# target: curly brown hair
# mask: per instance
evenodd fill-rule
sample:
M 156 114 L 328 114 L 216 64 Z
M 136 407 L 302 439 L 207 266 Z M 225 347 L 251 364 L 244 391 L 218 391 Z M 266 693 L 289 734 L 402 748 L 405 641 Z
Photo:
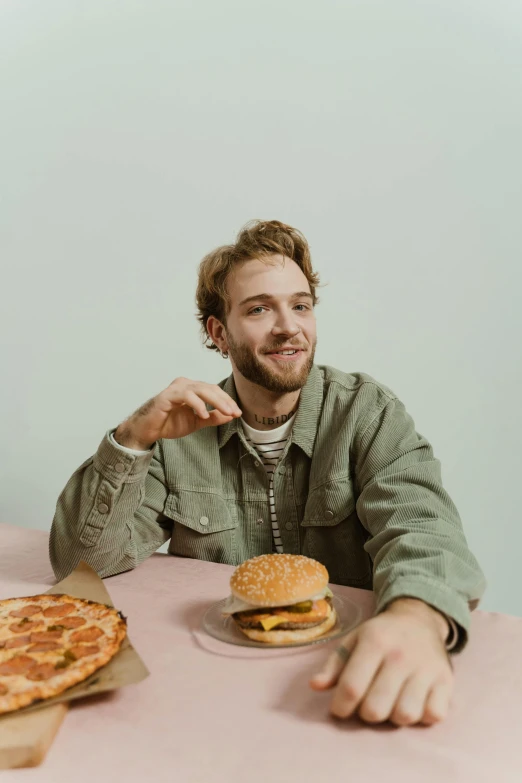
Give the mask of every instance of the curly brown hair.
M 203 343 L 211 350 L 219 350 L 209 336 L 206 325 L 211 314 L 226 326 L 226 317 L 230 309 L 230 299 L 226 285 L 229 274 L 236 266 L 249 260 L 257 259 L 268 262 L 271 256 L 279 254 L 293 260 L 303 272 L 309 284 L 314 306 L 319 302 L 315 289 L 320 286 L 318 274 L 313 271 L 309 246 L 307 241 L 300 231 L 277 220 L 266 221 L 254 220 L 246 224 L 238 234 L 235 244 L 218 247 L 203 258 L 198 267 L 198 282 L 196 294 L 197 314 Z

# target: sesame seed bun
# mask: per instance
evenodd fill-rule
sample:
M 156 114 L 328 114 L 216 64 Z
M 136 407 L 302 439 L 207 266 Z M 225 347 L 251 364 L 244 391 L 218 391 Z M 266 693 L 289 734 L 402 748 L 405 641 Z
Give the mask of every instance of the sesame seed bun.
M 320 624 L 307 629 L 293 630 L 276 630 L 266 631 L 259 629 L 238 627 L 241 632 L 251 640 L 261 642 L 268 644 L 286 644 L 299 643 L 311 641 L 322 636 L 330 630 L 335 624 L 337 619 L 336 610 L 332 607 L 331 612 L 325 621 Z
M 249 559 L 236 568 L 230 580 L 231 595 L 251 604 L 268 608 L 289 605 L 304 601 L 319 593 L 327 587 L 329 576 L 327 569 L 317 561 L 301 555 L 281 554 L 268 554 Z M 267 632 L 263 632 L 266 638 Z

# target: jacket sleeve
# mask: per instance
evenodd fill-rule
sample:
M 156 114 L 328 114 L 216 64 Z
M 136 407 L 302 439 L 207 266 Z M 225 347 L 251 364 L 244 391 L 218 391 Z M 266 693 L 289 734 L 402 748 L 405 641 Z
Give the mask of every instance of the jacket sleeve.
M 416 432 L 413 421 L 399 400 L 391 399 L 361 434 L 357 445 L 355 483 L 358 494 L 357 514 L 370 536 L 364 547 L 373 560 L 373 579 L 377 613 L 383 611 L 390 602 L 401 597 L 417 598 L 432 606 L 456 622 L 460 637 L 452 652 L 459 652 L 467 642 L 470 624 L 470 611 L 477 607 L 486 587 L 485 578 L 475 558 L 468 548 L 458 511 L 442 484 L 440 464 L 427 440 Z
M 49 551 L 52 567 L 59 581 L 75 569 L 81 559 L 90 565 L 102 578 L 132 569 L 170 539 L 173 521 L 162 515 L 168 493 L 165 482 L 160 443 L 151 451 L 141 455 L 135 455 L 116 447 L 106 434 L 95 454 L 80 466 L 69 480 L 58 500 L 50 534 Z

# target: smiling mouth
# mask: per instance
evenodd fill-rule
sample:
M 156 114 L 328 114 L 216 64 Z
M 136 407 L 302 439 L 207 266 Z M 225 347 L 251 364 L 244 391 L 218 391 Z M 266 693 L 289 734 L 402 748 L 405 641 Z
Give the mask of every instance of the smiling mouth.
M 277 360 L 290 361 L 299 357 L 303 353 L 303 349 L 288 349 L 279 351 L 272 352 L 268 352 L 267 355 Z

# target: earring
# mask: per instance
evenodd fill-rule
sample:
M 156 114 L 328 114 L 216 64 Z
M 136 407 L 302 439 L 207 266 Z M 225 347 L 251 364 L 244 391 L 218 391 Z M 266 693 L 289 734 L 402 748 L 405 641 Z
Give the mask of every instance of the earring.
M 227 359 L 228 359 L 228 355 L 229 356 L 227 352 L 221 352 L 221 354 L 222 358 Z

